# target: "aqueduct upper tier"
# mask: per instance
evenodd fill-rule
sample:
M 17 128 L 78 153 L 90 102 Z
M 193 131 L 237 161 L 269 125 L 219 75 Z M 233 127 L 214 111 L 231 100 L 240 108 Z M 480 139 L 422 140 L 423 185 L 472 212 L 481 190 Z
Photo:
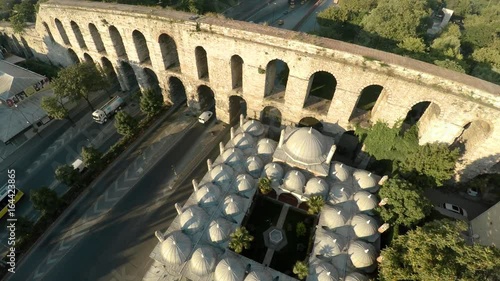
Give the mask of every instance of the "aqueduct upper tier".
M 203 107 L 204 97 L 214 95 L 217 118 L 229 123 L 233 105 L 245 100 L 247 117 L 266 119 L 272 114 L 280 126 L 296 124 L 305 117 L 312 117 L 322 122 L 324 131 L 340 136 L 358 120 L 372 121 L 383 120 L 391 124 L 404 119 L 407 124 L 419 123 L 420 143 L 439 141 L 452 144 L 461 144 L 464 153 L 459 169 L 465 179 L 490 170 L 500 159 L 500 86 L 470 76 L 404 57 L 343 42 L 270 27 L 211 16 L 195 17 L 191 14 L 153 7 L 144 7 L 84 1 L 53 0 L 41 4 L 34 31 L 29 31 L 20 40 L 14 35 L 9 35 L 21 49 L 19 40 L 26 42 L 34 56 L 62 65 L 67 65 L 81 61 L 94 61 L 118 81 L 123 90 L 137 87 L 161 90 L 166 100 L 175 102 L 177 91 L 185 92 L 190 106 L 197 108 Z

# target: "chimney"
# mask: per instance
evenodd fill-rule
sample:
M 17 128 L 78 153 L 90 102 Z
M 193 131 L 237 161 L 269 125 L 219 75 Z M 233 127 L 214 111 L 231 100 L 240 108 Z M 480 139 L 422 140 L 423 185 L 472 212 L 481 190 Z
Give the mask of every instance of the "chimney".
M 285 130 L 283 130 L 285 129 L 281 130 L 280 137 L 279 141 L 278 148 L 281 148 L 284 142 L 284 140 Z
M 390 226 L 390 224 L 386 223 L 383 224 L 383 225 L 378 228 L 378 232 L 381 233 L 385 232 Z
M 175 203 L 174 205 L 178 214 L 181 215 L 183 211 L 182 208 L 179 203 Z
M 244 121 L 244 117 L 243 114 L 240 114 L 240 120 L 239 118 L 240 128 L 244 129 L 242 128 L 245 120 Z
M 230 130 L 230 138 L 233 139 L 234 139 L 235 135 L 235 131 L 234 127 L 231 127 Z
M 388 177 L 389 176 L 385 175 L 379 180 L 378 185 L 383 185 L 388 179 Z
M 165 239 L 164 235 L 159 231 L 155 231 L 155 235 L 160 242 L 163 242 Z
M 326 163 L 329 164 L 330 164 L 333 158 L 334 154 L 336 150 L 336 146 L 334 143 L 331 147 L 327 157 Z
M 195 192 L 196 191 L 198 190 L 198 184 L 196 180 L 194 179 L 192 180 L 192 184 Z
M 207 159 L 207 165 L 208 171 L 211 171 L 212 167 L 212 161 L 209 159 Z
M 219 143 L 220 155 L 222 155 L 223 154 L 225 149 L 224 150 L 224 146 L 223 142 L 221 142 Z

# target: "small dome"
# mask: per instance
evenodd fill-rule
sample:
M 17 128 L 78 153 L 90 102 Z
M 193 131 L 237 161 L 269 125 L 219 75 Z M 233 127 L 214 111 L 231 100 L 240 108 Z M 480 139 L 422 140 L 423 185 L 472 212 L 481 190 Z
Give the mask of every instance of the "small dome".
M 220 197 L 221 193 L 219 188 L 213 184 L 211 183 L 206 183 L 200 188 L 196 191 L 196 199 L 200 205 L 205 206 L 210 205 L 217 204 L 220 199 Z
M 243 193 L 248 192 L 252 190 L 256 187 L 256 181 L 249 175 L 243 174 L 241 174 L 237 176 L 236 183 L 236 188 L 239 193 Z
M 346 245 L 345 241 L 340 235 L 333 233 L 329 231 L 322 230 L 321 232 L 317 232 L 316 235 L 319 241 L 314 247 L 314 254 L 319 255 L 323 257 L 328 259 L 338 255 L 343 252 Z
M 191 251 L 192 244 L 190 238 L 181 232 L 177 230 L 167 237 L 161 244 L 161 253 L 164 260 L 165 261 L 171 264 L 181 264 L 186 261 Z
M 375 219 L 367 215 L 363 214 L 358 214 L 353 217 L 351 221 L 351 225 L 357 237 L 362 238 L 371 236 L 377 233 L 378 233 L 378 225 L 375 220 Z
M 221 218 L 216 219 L 210 222 L 208 231 L 209 239 L 210 241 L 214 243 L 218 243 L 226 241 L 229 237 L 234 228 L 232 223 L 231 223 L 225 219 Z
M 262 174 L 263 177 L 267 177 L 271 180 L 278 181 L 282 179 L 283 177 L 283 169 L 280 164 L 276 163 L 269 163 L 265 165 Z
M 226 257 L 219 262 L 215 270 L 214 277 L 215 281 L 240 281 L 244 279 L 245 273 L 245 268 L 243 264 L 242 264 L 240 260 L 234 257 Z
M 345 210 L 339 207 L 333 207 L 325 206 L 321 214 L 321 218 L 324 226 L 328 227 L 328 228 L 332 229 L 346 225 L 347 222 L 350 217 L 350 214 Z
M 257 271 L 252 271 L 248 274 L 244 280 L 245 281 L 271 281 L 273 277 L 271 273 L 269 273 L 269 271 L 265 269 Z
M 287 155 L 296 161 L 307 165 L 320 164 L 324 162 L 329 149 L 326 144 L 324 136 L 315 129 L 303 127 L 296 129 L 290 133 L 284 145 L 284 150 Z
M 283 188 L 287 190 L 298 194 L 302 194 L 306 182 L 305 180 L 305 176 L 299 171 L 295 170 L 291 170 L 285 175 L 283 183 Z
M 192 256 L 189 262 L 190 266 L 192 272 L 199 276 L 203 276 L 208 274 L 212 272 L 215 268 L 217 259 L 217 256 L 215 252 L 211 247 L 205 246 L 206 247 L 201 247 L 197 249 L 193 252 Z
M 309 276 L 307 280 L 312 281 L 335 281 L 339 280 L 338 277 L 338 273 L 334 266 L 331 264 L 324 262 L 319 262 L 312 266 L 314 266 L 314 273 Z
M 357 205 L 359 210 L 362 211 L 368 211 L 374 209 L 378 204 L 378 200 L 375 195 L 365 191 L 360 191 L 355 193 L 353 198 Z
M 351 243 L 348 249 L 348 254 L 352 263 L 354 267 L 359 268 L 364 268 L 372 266 L 375 263 L 377 254 L 374 247 L 370 244 L 366 243 L 362 241 L 356 241 Z
M 369 174 L 369 172 L 362 170 L 358 170 L 353 173 L 354 178 L 358 184 L 358 186 L 362 189 L 371 189 L 376 187 L 377 186 L 377 182 L 370 172 Z
M 252 176 L 256 178 L 260 176 L 263 168 L 264 166 L 262 160 L 257 156 L 250 156 L 252 157 L 248 157 L 246 161 L 246 169 L 248 173 Z
M 222 164 L 215 167 L 214 166 L 210 172 L 210 173 L 212 180 L 212 182 L 218 185 L 219 186 L 223 187 L 230 183 L 233 177 L 234 173 L 232 168 L 227 165 L 223 164 Z
M 235 216 L 239 214 L 243 211 L 244 203 L 243 198 L 237 195 L 232 194 L 227 196 L 224 201 L 223 209 L 225 214 L 229 216 Z
M 343 182 L 347 181 L 350 177 L 350 173 L 347 168 L 343 163 L 336 163 L 332 165 L 331 164 L 330 172 L 330 176 L 331 178 L 336 180 L 337 181 Z
M 251 135 L 247 133 L 241 133 L 237 135 L 232 139 L 232 142 L 234 146 L 243 150 L 250 148 L 253 146 L 254 146 L 255 142 Z
M 257 154 L 259 155 L 268 156 L 272 156 L 274 153 L 276 149 L 277 145 L 275 141 L 267 138 L 260 139 L 257 145 Z
M 250 120 L 244 123 L 242 128 L 245 133 L 248 133 L 255 137 L 262 135 L 264 132 L 264 128 L 262 124 L 258 121 L 254 120 Z
M 180 216 L 180 224 L 182 229 L 188 233 L 195 233 L 199 231 L 207 220 L 208 216 L 204 210 L 198 206 L 194 205 L 185 210 Z
M 237 167 L 241 165 L 245 161 L 245 157 L 242 151 L 238 148 L 228 148 L 221 156 L 225 164 L 229 165 L 231 167 Z
M 345 276 L 345 278 L 344 281 L 369 281 L 369 278 L 367 276 L 357 272 L 352 272 Z
M 325 198 L 328 192 L 329 187 L 327 182 L 325 180 L 318 178 L 315 177 L 308 180 L 306 185 L 305 188 L 305 195 L 309 197 L 312 196 L 317 196 L 315 195 L 321 196 Z
M 335 204 L 344 202 L 350 200 L 351 197 L 353 192 L 352 192 L 351 188 L 345 185 L 339 184 L 334 184 L 329 191 L 328 200 L 331 204 Z

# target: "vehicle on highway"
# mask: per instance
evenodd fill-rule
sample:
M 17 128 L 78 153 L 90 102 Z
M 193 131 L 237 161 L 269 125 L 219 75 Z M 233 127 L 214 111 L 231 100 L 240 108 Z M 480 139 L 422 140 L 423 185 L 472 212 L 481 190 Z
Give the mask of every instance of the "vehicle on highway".
M 467 211 L 462 208 L 453 204 L 449 203 L 443 203 L 442 206 L 445 209 L 450 211 L 461 215 L 465 217 L 467 217 Z
M 278 23 L 278 25 L 283 25 L 284 24 L 284 20 L 279 20 Z
M 113 115 L 125 105 L 125 103 L 124 99 L 118 96 L 116 96 L 110 100 L 100 108 L 96 110 L 92 113 L 92 116 L 95 122 L 102 124 L 106 123 L 109 117 Z
M 8 206 L 10 197 L 9 198 L 9 189 L 8 184 L 5 184 L 0 190 L 0 209 L 1 207 L 0 214 L 0 218 L 1 218 L 7 214 L 9 208 Z M 15 205 L 22 197 L 23 197 L 24 193 L 18 189 L 16 187 L 13 200 Z M 10 194 L 13 194 L 12 191 Z
M 204 112 L 199 116 L 198 121 L 203 124 L 204 124 L 209 121 L 213 114 L 214 113 L 210 111 L 206 111 Z
M 78 172 L 82 173 L 85 169 L 86 167 L 83 161 L 79 158 L 77 158 L 72 164 L 73 169 L 78 170 Z
M 468 188 L 467 190 L 467 194 L 470 196 L 474 197 L 478 197 L 479 195 L 479 189 L 475 188 L 477 187 L 471 187 L 473 188 Z

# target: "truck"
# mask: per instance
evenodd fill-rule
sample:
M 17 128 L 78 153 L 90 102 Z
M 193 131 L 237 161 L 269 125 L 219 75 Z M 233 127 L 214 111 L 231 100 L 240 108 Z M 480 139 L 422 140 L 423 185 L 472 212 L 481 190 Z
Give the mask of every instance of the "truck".
M 107 120 L 125 105 L 125 101 L 121 97 L 117 96 L 110 100 L 99 109 L 95 110 L 92 114 L 94 121 L 100 124 L 103 124 L 107 122 Z

